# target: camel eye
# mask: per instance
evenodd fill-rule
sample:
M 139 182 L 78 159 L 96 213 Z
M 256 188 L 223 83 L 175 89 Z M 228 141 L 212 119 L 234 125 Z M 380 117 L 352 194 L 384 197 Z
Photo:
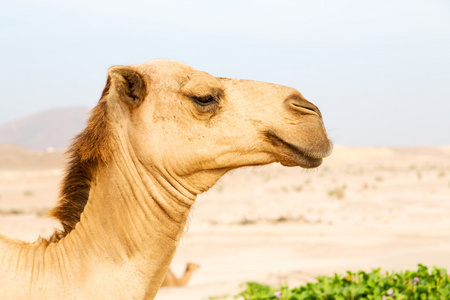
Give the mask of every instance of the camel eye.
M 216 100 L 212 95 L 208 95 L 206 96 L 200 96 L 202 97 L 196 96 L 191 96 L 192 99 L 198 104 L 202 106 L 205 106 L 210 104 L 216 102 Z

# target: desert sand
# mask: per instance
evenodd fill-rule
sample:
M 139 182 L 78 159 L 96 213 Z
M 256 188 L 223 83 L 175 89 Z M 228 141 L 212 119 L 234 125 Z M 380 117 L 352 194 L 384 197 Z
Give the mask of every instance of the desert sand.
M 162 300 L 230 299 L 241 290 L 245 281 L 257 281 L 273 285 L 288 283 L 292 286 L 311 281 L 318 275 L 329 275 L 362 269 L 367 271 L 380 267 L 386 271 L 414 269 L 418 263 L 450 268 L 450 147 L 408 148 L 352 148 L 336 146 L 333 154 L 317 169 L 286 168 L 276 164 L 255 168 L 245 168 L 231 172 L 225 176 L 207 193 L 200 195 L 192 211 L 188 227 L 172 264 L 173 271 L 180 276 L 187 261 L 201 265 L 185 288 L 162 288 L 155 299 Z M 49 236 L 59 225 L 56 221 L 46 218 L 44 213 L 56 203 L 59 182 L 63 173 L 60 154 L 55 154 L 53 159 L 47 154 L 9 151 L 10 159 L 0 161 L 0 233 L 32 242 L 39 236 Z

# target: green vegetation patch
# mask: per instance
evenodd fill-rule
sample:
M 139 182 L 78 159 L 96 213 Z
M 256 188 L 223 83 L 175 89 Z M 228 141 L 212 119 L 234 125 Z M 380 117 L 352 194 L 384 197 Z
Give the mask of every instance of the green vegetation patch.
M 380 300 L 401 300 L 412 299 L 441 300 L 450 299 L 450 277 L 447 273 L 446 269 L 434 267 L 430 273 L 426 266 L 419 264 L 417 271 L 393 272 L 382 273 L 380 269 L 376 269 L 369 273 L 362 271 L 355 273 L 347 271 L 347 275 L 341 276 L 336 274 L 332 277 L 324 276 L 319 276 L 316 283 L 308 283 L 302 286 L 290 289 L 286 284 L 278 288 L 272 288 L 268 286 L 253 282 L 247 282 L 246 290 L 236 296 L 237 299 L 252 300 L 265 300 L 272 299 L 295 300 L 310 300 L 314 299 L 327 300 L 373 299 Z

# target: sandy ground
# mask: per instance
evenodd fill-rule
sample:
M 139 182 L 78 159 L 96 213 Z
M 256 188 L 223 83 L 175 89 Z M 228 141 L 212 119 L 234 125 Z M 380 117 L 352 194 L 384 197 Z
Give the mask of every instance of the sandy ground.
M 362 269 L 369 271 L 373 268 L 381 267 L 386 270 L 399 270 L 416 267 L 417 263 L 450 268 L 450 147 L 418 148 L 352 148 L 336 147 L 333 155 L 318 169 L 285 168 L 279 165 L 237 170 L 226 175 L 208 192 L 199 197 L 193 209 L 188 227 L 172 265 L 173 270 L 177 275 L 183 272 L 186 262 L 194 262 L 201 265 L 185 288 L 162 288 L 155 299 L 162 300 L 230 299 L 241 290 L 242 282 L 258 281 L 274 285 L 286 282 L 295 285 L 314 280 L 315 276 Z M 34 241 L 38 235 L 48 236 L 58 224 L 45 218 L 45 212 L 54 205 L 62 172 L 58 169 L 41 167 L 32 169 L 0 166 L 0 231 L 13 237 Z

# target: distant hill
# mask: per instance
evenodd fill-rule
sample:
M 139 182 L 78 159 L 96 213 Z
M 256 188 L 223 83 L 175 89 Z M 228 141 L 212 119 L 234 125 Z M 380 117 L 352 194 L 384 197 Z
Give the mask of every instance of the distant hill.
M 53 149 L 59 151 L 66 149 L 72 138 L 82 130 L 88 117 L 88 108 L 80 107 L 78 108 L 65 108 L 48 110 L 19 120 L 0 125 L 0 144 L 8 144 L 18 146 L 32 150 L 41 151 L 45 151 L 49 149 Z
M 53 152 L 51 153 L 39 151 L 33 151 L 16 146 L 10 145 L 0 145 L 0 170 L 7 169 L 58 169 L 62 168 L 65 162 L 64 158 L 61 152 Z

